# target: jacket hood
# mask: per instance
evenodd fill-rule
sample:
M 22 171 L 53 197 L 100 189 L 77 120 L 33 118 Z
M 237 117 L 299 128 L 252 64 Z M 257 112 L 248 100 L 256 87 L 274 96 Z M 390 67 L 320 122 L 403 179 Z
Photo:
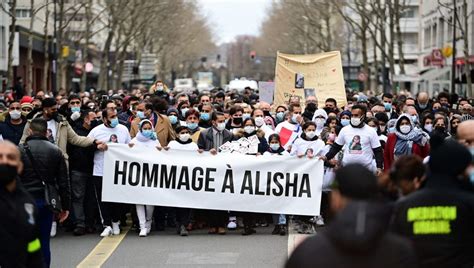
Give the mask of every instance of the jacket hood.
M 328 117 L 328 116 L 325 110 L 323 109 L 317 109 L 314 113 L 312 120 L 314 123 L 316 118 L 316 117 L 321 116 L 323 116 L 326 121 Z
M 333 222 L 329 225 L 326 233 L 329 239 L 333 242 L 335 246 L 349 252 L 360 253 L 371 251 L 378 246 L 378 241 L 382 238 L 386 231 L 389 221 L 391 213 L 391 207 L 385 204 L 363 201 L 355 201 L 353 200 L 336 216 Z
M 263 130 L 259 129 L 256 130 L 253 134 L 249 135 L 242 129 L 240 129 L 233 135 L 239 138 L 248 136 L 257 135 L 257 137 L 262 138 L 265 136 L 265 132 Z

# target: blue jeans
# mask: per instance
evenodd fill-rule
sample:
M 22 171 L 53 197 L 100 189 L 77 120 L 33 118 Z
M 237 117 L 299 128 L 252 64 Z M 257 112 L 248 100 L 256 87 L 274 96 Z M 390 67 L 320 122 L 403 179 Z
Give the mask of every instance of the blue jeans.
M 43 254 L 43 258 L 45 263 L 45 267 L 50 267 L 51 260 L 50 243 L 50 235 L 52 226 L 53 218 L 53 212 L 46 207 L 46 203 L 44 199 L 37 199 L 35 200 L 39 215 L 39 221 L 40 237 L 41 249 Z
M 276 225 L 286 225 L 286 216 L 283 214 L 272 214 L 273 223 Z

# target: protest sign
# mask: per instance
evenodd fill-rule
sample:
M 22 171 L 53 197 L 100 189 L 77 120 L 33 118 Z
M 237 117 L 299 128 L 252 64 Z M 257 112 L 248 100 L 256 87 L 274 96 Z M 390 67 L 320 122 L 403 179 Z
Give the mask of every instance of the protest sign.
M 320 207 L 323 172 L 323 162 L 318 159 L 302 159 L 285 156 L 256 156 L 228 153 L 220 153 L 214 156 L 207 152 L 202 153 L 176 150 L 160 151 L 146 147 L 136 146 L 130 149 L 127 145 L 117 144 L 111 144 L 105 153 L 102 201 L 135 204 L 140 204 L 208 209 L 303 215 L 319 215 Z
M 275 87 L 275 83 L 273 82 L 266 82 L 260 81 L 258 82 L 259 92 L 259 100 L 262 101 L 266 102 L 271 104 L 273 101 L 274 91 Z
M 275 85 L 274 102 L 275 106 L 284 104 L 288 102 L 291 96 L 298 96 L 304 104 L 305 95 L 308 95 L 308 89 L 314 89 L 314 93 L 318 99 L 319 107 L 324 107 L 324 103 L 327 98 L 335 98 L 339 107 L 346 105 L 345 84 L 343 74 L 340 51 L 333 51 L 324 53 L 307 55 L 297 55 L 285 54 L 278 52 L 277 57 L 275 75 Z

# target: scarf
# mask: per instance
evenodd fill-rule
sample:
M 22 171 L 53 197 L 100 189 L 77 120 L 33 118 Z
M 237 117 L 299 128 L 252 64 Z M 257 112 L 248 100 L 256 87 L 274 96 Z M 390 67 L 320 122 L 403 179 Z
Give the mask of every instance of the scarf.
M 413 145 L 415 143 L 421 146 L 425 146 L 428 141 L 428 139 L 424 132 L 420 129 L 415 127 L 414 126 L 410 118 L 408 117 L 412 128 L 410 132 L 406 134 L 401 133 L 398 126 L 395 128 L 395 132 L 397 139 L 395 146 L 395 151 L 394 153 L 396 156 L 407 155 L 411 154 Z M 398 125 L 398 121 L 397 124 Z

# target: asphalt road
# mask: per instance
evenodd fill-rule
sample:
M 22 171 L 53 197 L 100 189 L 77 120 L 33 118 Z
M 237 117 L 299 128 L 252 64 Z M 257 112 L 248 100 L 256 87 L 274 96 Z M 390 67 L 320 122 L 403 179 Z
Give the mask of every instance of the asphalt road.
M 305 236 L 291 234 L 286 236 L 271 235 L 272 227 L 256 227 L 257 233 L 250 236 L 241 236 L 240 231 L 230 231 L 225 235 L 209 235 L 206 230 L 195 230 L 187 237 L 179 237 L 172 228 L 162 232 L 153 231 L 148 237 L 142 238 L 132 231 L 128 232 L 122 240 L 115 238 L 107 238 L 101 239 L 98 234 L 90 234 L 76 238 L 70 233 L 59 231 L 58 235 L 51 240 L 52 258 L 52 267 L 75 267 L 82 262 L 84 267 L 97 267 L 101 265 L 93 265 L 88 262 L 85 266 L 83 261 L 91 256 L 96 257 L 102 257 L 104 261 L 101 267 L 210 267 L 228 267 L 232 266 L 249 267 L 282 267 L 287 259 L 289 250 Z M 100 244 L 105 251 L 96 248 Z M 103 253 L 108 250 L 112 254 Z

